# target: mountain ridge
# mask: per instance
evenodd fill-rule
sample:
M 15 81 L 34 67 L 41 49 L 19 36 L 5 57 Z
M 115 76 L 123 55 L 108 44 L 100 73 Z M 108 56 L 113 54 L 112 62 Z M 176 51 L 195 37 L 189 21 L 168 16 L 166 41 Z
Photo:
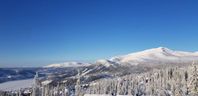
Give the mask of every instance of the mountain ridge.
M 166 62 L 166 63 L 170 62 L 172 63 L 180 61 L 182 64 L 182 62 L 184 63 L 189 62 L 198 61 L 198 52 L 194 52 L 180 51 L 171 50 L 171 49 L 164 47 L 160 47 L 156 48 L 153 48 L 137 52 L 131 53 L 126 55 L 118 56 L 113 57 L 109 59 L 103 59 L 97 60 L 93 63 L 92 64 L 90 63 L 72 62 L 67 62 L 54 64 L 50 64 L 50 65 L 44 67 L 77 67 L 93 65 L 95 64 L 95 65 L 99 64 L 103 65 L 107 67 L 115 65 L 115 64 L 118 65 L 118 64 L 121 65 L 127 64 L 132 65 L 137 65 L 141 63 L 149 63 Z

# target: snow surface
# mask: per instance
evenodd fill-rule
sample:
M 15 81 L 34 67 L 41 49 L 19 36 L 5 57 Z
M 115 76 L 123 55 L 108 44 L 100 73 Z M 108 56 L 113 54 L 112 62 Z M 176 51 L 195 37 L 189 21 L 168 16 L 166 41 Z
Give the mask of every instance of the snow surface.
M 4 83 L 0 83 L 0 90 L 5 91 L 18 90 L 21 88 L 28 88 L 32 86 L 33 84 L 33 79 L 29 79 L 25 80 L 21 80 L 13 81 L 9 81 Z

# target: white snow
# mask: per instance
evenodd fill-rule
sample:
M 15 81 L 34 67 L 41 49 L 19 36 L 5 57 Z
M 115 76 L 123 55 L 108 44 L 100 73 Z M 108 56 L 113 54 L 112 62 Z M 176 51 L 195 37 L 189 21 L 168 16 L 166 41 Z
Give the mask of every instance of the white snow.
M 28 88 L 32 86 L 33 84 L 33 79 L 29 79 L 25 80 L 21 80 L 13 81 L 9 81 L 4 83 L 0 83 L 0 90 L 5 91 L 18 90 L 21 88 Z

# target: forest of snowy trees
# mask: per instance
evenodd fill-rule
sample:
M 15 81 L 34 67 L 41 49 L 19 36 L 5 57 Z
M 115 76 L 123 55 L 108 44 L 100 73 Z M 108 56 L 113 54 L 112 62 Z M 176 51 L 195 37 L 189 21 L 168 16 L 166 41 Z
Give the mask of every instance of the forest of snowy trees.
M 153 70 L 153 71 L 141 74 L 136 74 L 125 76 L 120 78 L 110 79 L 101 80 L 91 84 L 90 83 L 90 87 L 86 90 L 86 94 L 104 94 L 119 95 L 123 95 L 142 96 L 198 96 L 198 73 L 197 66 L 190 66 L 188 67 L 181 68 L 179 67 L 162 69 L 160 70 Z
M 34 83 L 33 87 L 28 90 L 17 91 L 13 92 L 0 92 L 0 96 L 82 96 L 86 94 L 107 94 L 111 96 L 121 95 L 142 96 L 198 96 L 198 66 L 196 65 L 190 65 L 192 66 L 178 67 L 170 67 L 162 69 L 155 69 L 151 71 L 145 73 L 137 74 L 125 75 L 127 76 L 105 79 L 97 80 L 92 82 L 86 83 L 82 83 L 80 73 L 79 75 L 75 81 L 68 81 L 56 83 L 56 84 L 52 83 L 46 84 L 44 85 L 39 83 L 37 79 L 37 74 L 35 77 Z

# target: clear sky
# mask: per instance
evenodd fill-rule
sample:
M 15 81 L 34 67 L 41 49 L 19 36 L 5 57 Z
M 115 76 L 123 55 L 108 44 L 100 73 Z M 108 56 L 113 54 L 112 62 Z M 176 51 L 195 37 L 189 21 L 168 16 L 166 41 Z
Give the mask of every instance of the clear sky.
M 162 46 L 177 50 L 192 51 L 198 51 L 198 0 L 0 0 L 0 66 L 42 66 L 47 64 L 74 60 L 91 62 L 97 59 L 108 58 L 112 56 L 125 54 L 150 48 Z

